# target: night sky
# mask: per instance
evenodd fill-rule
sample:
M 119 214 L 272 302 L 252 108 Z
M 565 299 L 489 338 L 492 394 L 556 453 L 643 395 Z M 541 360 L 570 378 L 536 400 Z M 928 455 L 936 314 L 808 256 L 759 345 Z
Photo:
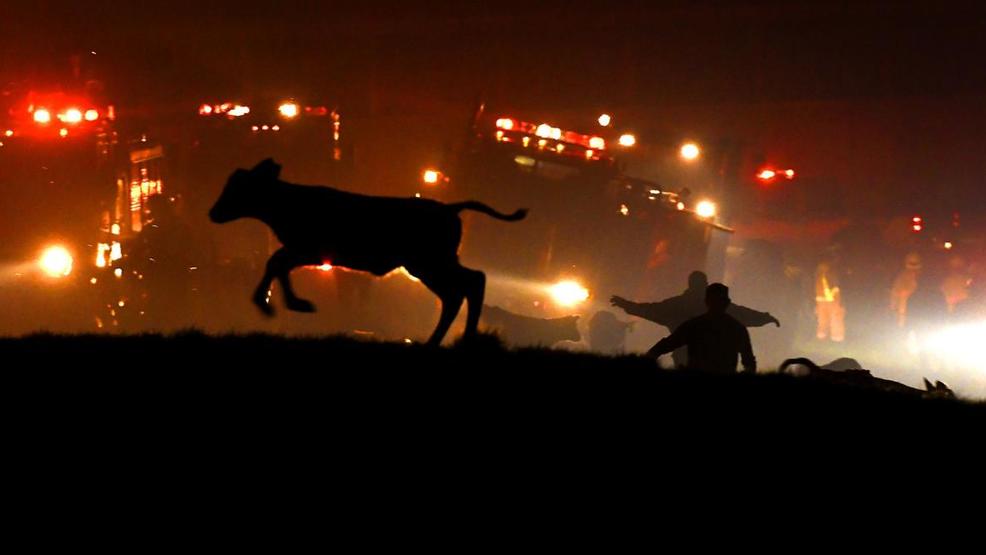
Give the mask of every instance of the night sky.
M 390 3 L 279 2 L 264 6 L 231 3 L 145 2 L 133 7 L 113 2 L 39 2 L 0 6 L 0 72 L 6 80 L 73 52 L 96 52 L 100 74 L 125 108 L 169 110 L 221 92 L 263 89 L 272 94 L 302 91 L 341 99 L 351 113 L 410 113 L 442 120 L 462 114 L 480 95 L 499 107 L 542 115 L 596 114 L 603 109 L 632 117 L 642 132 L 663 141 L 688 136 L 710 141 L 735 140 L 773 161 L 797 167 L 804 184 L 854 199 L 849 209 L 905 213 L 920 208 L 947 213 L 955 207 L 985 200 L 986 148 L 984 140 L 986 77 L 981 58 L 986 46 L 986 11 L 969 2 L 499 2 L 474 6 L 458 2 Z

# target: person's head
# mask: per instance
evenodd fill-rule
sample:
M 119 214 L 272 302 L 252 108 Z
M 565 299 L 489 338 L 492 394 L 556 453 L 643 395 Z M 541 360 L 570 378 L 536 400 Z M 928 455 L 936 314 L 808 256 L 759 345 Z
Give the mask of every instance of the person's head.
M 724 312 L 730 304 L 729 292 L 728 287 L 720 283 L 712 283 L 706 289 L 706 304 L 710 312 Z
M 705 290 L 708 285 L 708 279 L 706 274 L 701 271 L 693 271 L 688 278 L 688 290 L 696 290 L 700 291 Z
M 921 270 L 923 265 L 921 256 L 915 252 L 910 252 L 905 257 L 905 268 L 909 270 Z

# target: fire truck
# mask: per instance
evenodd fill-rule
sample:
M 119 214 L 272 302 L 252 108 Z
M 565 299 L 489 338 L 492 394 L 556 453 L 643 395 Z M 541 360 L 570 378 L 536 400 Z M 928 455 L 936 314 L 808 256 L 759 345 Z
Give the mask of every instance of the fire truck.
M 584 313 L 607 307 L 610 294 L 650 298 L 662 291 L 679 291 L 689 271 L 706 267 L 715 235 L 733 231 L 716 220 L 716 203 L 684 188 L 635 177 L 626 169 L 642 147 L 632 133 L 617 133 L 601 120 L 595 132 L 587 133 L 540 120 L 491 111 L 481 104 L 474 114 L 465 143 L 422 175 L 422 195 L 451 199 L 477 198 L 506 211 L 521 207 L 530 209 L 528 219 L 510 229 L 467 215 L 463 249 L 464 263 L 488 272 L 488 304 L 498 304 L 523 314 L 551 317 L 576 311 Z
M 124 244 L 122 279 L 137 282 L 144 328 L 171 329 L 193 326 L 218 331 L 255 329 L 264 322 L 246 299 L 262 273 L 267 258 L 276 247 L 276 240 L 261 223 L 244 220 L 221 228 L 206 219 L 208 210 L 218 197 L 230 174 L 237 168 L 250 168 L 262 159 L 273 157 L 289 169 L 294 180 L 321 183 L 344 178 L 351 165 L 343 135 L 341 115 L 336 107 L 301 97 L 258 95 L 237 98 L 231 96 L 168 107 L 156 106 L 143 111 L 151 114 L 142 126 L 145 131 L 130 152 L 132 195 L 119 199 L 133 208 L 140 193 L 147 188 L 152 196 L 150 221 L 121 223 L 124 234 L 133 239 L 129 248 Z
M 118 134 L 115 107 L 102 98 L 99 84 L 91 81 L 82 86 L 70 88 L 25 82 L 6 83 L 0 93 L 0 187 L 4 200 L 0 221 L 3 228 L 0 256 L 3 272 L 0 284 L 6 310 L 2 325 L 5 333 L 20 333 L 37 329 L 68 330 L 90 329 L 95 301 L 88 289 L 100 280 L 90 272 L 96 263 L 98 244 L 107 245 L 100 253 L 105 261 L 120 251 L 118 242 L 110 241 L 111 215 L 118 190 L 129 182 L 126 159 Z

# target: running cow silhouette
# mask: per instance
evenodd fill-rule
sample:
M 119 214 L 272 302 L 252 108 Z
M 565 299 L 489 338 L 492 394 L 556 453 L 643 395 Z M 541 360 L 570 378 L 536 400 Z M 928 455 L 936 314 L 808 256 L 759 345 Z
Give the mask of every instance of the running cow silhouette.
M 485 291 L 485 276 L 482 272 L 463 267 L 459 262 L 458 251 L 462 230 L 459 214 L 462 210 L 475 210 L 501 220 L 516 221 L 525 218 L 526 210 L 521 209 L 507 216 L 475 200 L 448 205 L 431 199 L 376 197 L 345 192 L 327 187 L 296 185 L 279 180 L 281 166 L 267 158 L 250 170 L 238 169 L 230 176 L 221 195 L 208 214 L 214 223 L 225 223 L 241 218 L 255 218 L 267 224 L 283 245 L 268 260 L 265 273 L 253 295 L 253 302 L 267 315 L 274 314 L 269 302 L 269 290 L 275 277 L 282 284 L 286 308 L 301 312 L 315 312 L 314 304 L 295 295 L 289 275 L 294 267 L 328 263 L 381 276 L 401 266 L 415 276 L 440 298 L 442 306 L 440 320 L 428 342 L 434 345 L 440 344 L 458 313 L 464 299 L 469 303 L 464 337 L 476 335 Z

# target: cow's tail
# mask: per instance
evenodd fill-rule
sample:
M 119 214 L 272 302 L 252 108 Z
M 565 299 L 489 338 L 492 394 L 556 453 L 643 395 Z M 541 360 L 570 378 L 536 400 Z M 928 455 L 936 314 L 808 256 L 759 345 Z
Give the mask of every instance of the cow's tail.
M 451 204 L 448 206 L 457 212 L 464 210 L 472 210 L 480 212 L 501 220 L 510 221 L 517 221 L 523 219 L 527 213 L 527 209 L 519 209 L 511 214 L 504 214 L 497 211 L 485 204 L 477 201 L 466 201 L 459 203 Z

